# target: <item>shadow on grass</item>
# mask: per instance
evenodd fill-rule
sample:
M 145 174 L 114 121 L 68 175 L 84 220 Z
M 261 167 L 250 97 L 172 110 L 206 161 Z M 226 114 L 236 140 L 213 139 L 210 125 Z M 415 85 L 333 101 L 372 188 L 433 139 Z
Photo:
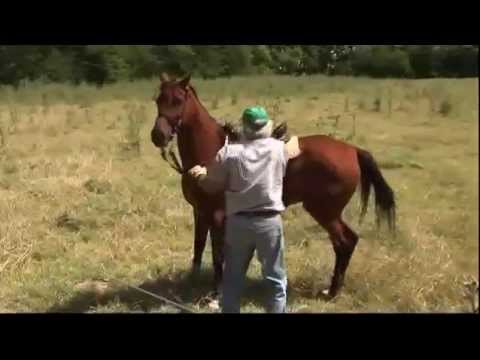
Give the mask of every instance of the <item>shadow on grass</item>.
M 210 312 L 207 306 L 208 300 L 212 294 L 212 288 L 213 270 L 204 270 L 193 279 L 189 272 L 181 271 L 156 280 L 146 281 L 140 285 L 131 284 L 149 292 L 156 294 L 201 312 Z M 152 312 L 166 305 L 159 300 L 132 288 L 126 287 L 118 288 L 106 292 L 103 296 L 99 296 L 95 291 L 77 293 L 70 299 L 65 302 L 56 304 L 46 311 L 50 313 L 77 313 L 94 312 L 98 306 L 107 306 L 113 302 L 122 306 L 122 312 L 125 308 L 133 312 Z M 263 309 L 264 301 L 266 293 L 263 281 L 247 277 L 241 302 L 250 303 Z M 311 291 L 297 289 L 294 284 L 289 284 L 288 293 L 288 303 L 291 304 L 300 299 L 311 299 L 315 298 L 326 300 L 321 294 L 314 295 Z M 169 306 L 167 310 L 162 312 L 178 313 L 182 311 Z

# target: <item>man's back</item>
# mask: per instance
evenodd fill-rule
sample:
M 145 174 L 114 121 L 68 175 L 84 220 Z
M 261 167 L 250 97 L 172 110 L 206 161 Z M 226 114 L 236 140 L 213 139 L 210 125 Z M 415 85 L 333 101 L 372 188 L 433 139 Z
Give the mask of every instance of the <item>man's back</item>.
M 224 246 L 225 257 L 224 264 L 224 278 L 222 284 L 222 313 L 240 313 L 240 300 L 245 274 L 255 250 L 262 267 L 262 274 L 268 288 L 267 311 L 273 313 L 286 313 L 287 287 L 287 278 L 284 266 L 284 239 L 281 212 L 286 210 L 282 200 L 283 190 L 283 182 L 287 166 L 287 148 L 283 142 L 271 138 L 273 124 L 264 108 L 258 106 L 245 110 L 242 117 L 244 142 L 236 144 L 226 144 L 219 152 L 208 168 L 197 166 L 189 171 L 192 176 L 198 179 L 200 186 L 207 192 L 225 191 L 226 205 L 225 239 Z
M 284 143 L 272 138 L 265 138 L 252 141 L 226 145 L 221 156 L 227 171 L 226 207 L 227 215 L 243 212 L 260 211 L 284 211 L 285 207 L 282 201 L 283 179 L 285 175 L 287 162 L 286 160 Z

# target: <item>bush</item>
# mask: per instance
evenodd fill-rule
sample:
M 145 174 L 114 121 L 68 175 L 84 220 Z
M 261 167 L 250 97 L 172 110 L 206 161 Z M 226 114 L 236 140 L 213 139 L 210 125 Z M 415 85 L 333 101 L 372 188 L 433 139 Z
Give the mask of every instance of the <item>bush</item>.
M 478 76 L 478 45 L 477 47 L 470 45 L 458 45 L 456 46 L 440 46 L 435 49 L 435 60 L 433 64 L 433 68 L 436 76 L 443 77 L 473 77 Z
M 379 112 L 381 111 L 382 101 L 380 97 L 376 97 L 373 104 L 373 111 L 375 112 Z
M 238 96 L 237 94 L 233 94 L 231 97 L 231 105 L 234 106 L 238 104 Z
M 111 185 L 109 182 L 96 180 L 97 179 L 89 179 L 84 185 L 84 186 L 89 192 L 99 194 L 105 194 L 111 190 Z
M 79 84 L 86 82 L 101 85 L 122 80 L 132 80 L 156 77 L 162 70 L 178 76 L 188 73 L 208 79 L 236 75 L 278 73 L 291 75 L 312 74 L 345 75 L 365 75 L 375 77 L 403 77 L 414 76 L 418 78 L 437 77 L 478 77 L 478 45 L 340 45 L 79 45 L 1 45 L 0 50 L 0 85 L 8 84 L 15 88 L 33 81 L 70 83 Z
M 413 72 L 416 78 L 430 78 L 433 74 L 433 50 L 432 46 L 426 45 L 419 46 L 414 46 L 410 47 L 409 52 L 410 61 Z
M 451 103 L 447 98 L 440 103 L 439 113 L 444 116 L 448 116 L 451 112 L 453 108 L 452 104 Z
M 12 161 L 9 162 L 6 162 L 3 166 L 3 170 L 5 174 L 13 174 L 19 171 L 18 167 L 16 163 Z
M 352 64 L 354 75 L 364 75 L 376 78 L 389 77 L 396 77 L 401 78 L 410 77 L 412 74 L 412 70 L 409 57 L 407 52 L 401 49 L 388 47 L 389 46 L 379 46 L 375 47 L 362 47 L 353 55 Z

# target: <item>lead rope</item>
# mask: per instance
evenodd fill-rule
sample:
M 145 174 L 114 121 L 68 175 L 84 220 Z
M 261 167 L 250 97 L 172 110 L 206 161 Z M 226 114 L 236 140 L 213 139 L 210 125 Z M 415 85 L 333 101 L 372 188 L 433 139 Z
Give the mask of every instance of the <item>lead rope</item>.
M 185 172 L 172 148 L 168 149 L 168 153 L 166 148 L 161 148 L 161 155 L 162 157 L 172 169 L 176 171 L 178 174 L 183 175 Z
M 136 286 L 128 284 L 122 281 L 114 279 L 111 279 L 111 281 L 116 282 L 126 287 L 128 287 L 137 291 L 145 294 L 151 297 L 163 302 L 176 308 L 183 311 L 184 312 L 193 314 L 197 313 L 196 311 L 190 308 L 183 305 L 170 300 L 162 296 L 155 294 Z

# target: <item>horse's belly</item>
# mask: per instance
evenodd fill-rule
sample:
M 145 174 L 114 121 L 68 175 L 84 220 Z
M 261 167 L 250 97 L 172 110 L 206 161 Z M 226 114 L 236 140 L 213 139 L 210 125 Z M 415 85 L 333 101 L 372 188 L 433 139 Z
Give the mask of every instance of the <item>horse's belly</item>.
M 355 151 L 348 151 L 338 158 L 325 156 L 325 154 L 315 151 L 313 155 L 311 148 L 309 152 L 301 154 L 300 157 L 290 160 L 287 167 L 287 172 L 284 184 L 284 204 L 288 206 L 311 199 L 318 199 L 349 198 L 355 191 L 360 179 L 360 174 Z

